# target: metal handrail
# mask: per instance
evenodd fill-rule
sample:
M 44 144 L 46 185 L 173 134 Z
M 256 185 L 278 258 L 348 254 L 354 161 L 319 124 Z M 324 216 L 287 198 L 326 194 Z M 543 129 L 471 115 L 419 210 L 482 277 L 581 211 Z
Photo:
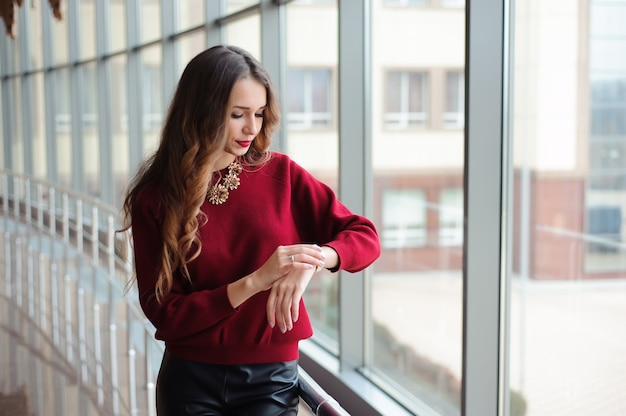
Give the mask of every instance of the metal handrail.
M 155 381 L 163 345 L 153 337 L 154 329 L 144 316 L 138 304 L 135 287 L 126 295 L 125 288 L 133 273 L 129 233 L 118 233 L 120 214 L 95 198 L 75 192 L 44 180 L 0 170 L 0 225 L 4 272 L 0 282 L 0 303 L 8 305 L 6 314 L 0 315 L 0 329 L 9 336 L 0 340 L 0 359 L 10 378 L 0 381 L 0 390 L 14 391 L 24 384 L 29 386 L 31 408 L 38 414 L 89 414 L 114 415 L 155 414 L 154 397 Z
M 299 368 L 299 383 L 300 397 L 309 407 L 316 416 L 349 416 L 349 413 L 331 396 L 322 389 L 315 381 L 312 377 L 301 368 Z
M 69 414 L 68 409 L 78 409 L 81 415 L 98 414 L 114 415 L 155 414 L 154 392 L 156 376 L 164 348 L 163 343 L 154 339 L 154 329 L 141 310 L 135 287 L 128 288 L 126 284 L 132 276 L 133 270 L 129 232 L 119 233 L 119 213 L 97 199 L 37 178 L 0 170 L 0 229 L 2 233 L 0 259 L 4 258 L 4 275 L 0 282 L 0 306 L 7 303 L 9 314 L 0 317 L 0 330 L 7 334 L 9 341 L 0 340 L 0 351 L 9 351 L 6 365 L 12 377 L 4 382 L 0 376 L 0 390 L 15 390 L 27 384 L 31 393 L 31 407 L 39 414 Z M 342 416 L 349 414 L 300 367 L 300 396 L 315 415 Z M 64 398 L 63 390 L 78 389 L 72 402 Z M 54 380 L 45 386 L 44 379 Z M 4 365 L 0 353 L 0 369 Z M 19 371 L 29 366 L 29 372 Z

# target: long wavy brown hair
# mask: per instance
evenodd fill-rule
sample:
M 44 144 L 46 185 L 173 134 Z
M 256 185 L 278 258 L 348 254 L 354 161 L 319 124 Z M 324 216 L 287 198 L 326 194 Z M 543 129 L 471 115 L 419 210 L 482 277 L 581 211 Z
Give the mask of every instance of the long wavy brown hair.
M 280 116 L 278 102 L 268 74 L 258 61 L 246 51 L 237 47 L 219 45 L 203 51 L 190 61 L 183 72 L 170 105 L 162 131 L 159 147 L 154 154 L 143 162 L 131 182 L 123 204 L 124 230 L 132 229 L 132 208 L 141 192 L 148 187 L 158 189 L 160 205 L 159 215 L 162 237 L 162 247 L 156 273 L 155 295 L 158 302 L 169 294 L 177 270 L 190 282 L 187 264 L 197 258 L 202 248 L 198 233 L 198 229 L 206 219 L 199 209 L 204 201 L 217 156 L 224 149 L 227 137 L 227 122 L 230 112 L 228 105 L 231 91 L 236 81 L 245 78 L 252 78 L 266 87 L 266 104 L 262 127 L 248 151 L 241 161 L 245 165 L 258 165 L 267 161 L 272 134 L 278 125 Z

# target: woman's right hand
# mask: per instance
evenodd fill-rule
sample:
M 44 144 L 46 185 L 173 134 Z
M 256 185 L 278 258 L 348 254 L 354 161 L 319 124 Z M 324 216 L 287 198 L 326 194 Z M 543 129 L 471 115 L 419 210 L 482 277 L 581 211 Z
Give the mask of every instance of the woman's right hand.
M 275 281 L 295 270 L 299 270 L 314 269 L 319 266 L 323 266 L 325 261 L 325 257 L 320 246 L 313 244 L 295 244 L 297 245 L 279 246 L 263 265 L 252 275 L 260 291 L 269 289 Z
M 270 289 L 277 280 L 293 271 L 301 270 L 314 269 L 325 264 L 325 257 L 321 247 L 315 244 L 294 244 L 296 245 L 279 246 L 260 268 L 251 274 L 228 285 L 227 290 L 228 298 L 234 309 L 238 307 L 249 298 L 259 292 Z

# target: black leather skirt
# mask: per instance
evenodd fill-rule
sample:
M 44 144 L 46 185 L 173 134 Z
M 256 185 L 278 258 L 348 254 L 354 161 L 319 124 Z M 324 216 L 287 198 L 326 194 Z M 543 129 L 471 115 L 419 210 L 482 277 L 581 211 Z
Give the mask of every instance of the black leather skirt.
M 219 365 L 196 362 L 174 357 L 166 351 L 163 358 L 157 381 L 156 393 L 157 411 L 158 416 L 252 416 L 297 415 L 299 399 L 298 392 L 298 361 L 280 363 L 237 365 Z

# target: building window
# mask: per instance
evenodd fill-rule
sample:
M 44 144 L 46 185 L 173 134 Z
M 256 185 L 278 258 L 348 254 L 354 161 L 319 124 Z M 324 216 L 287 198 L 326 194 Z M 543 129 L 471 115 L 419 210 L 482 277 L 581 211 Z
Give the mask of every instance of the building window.
M 417 247 L 424 246 L 427 240 L 426 231 L 426 200 L 424 191 L 417 189 L 388 189 L 383 191 L 382 202 L 382 213 L 383 219 L 382 243 L 385 248 L 396 248 Z
M 288 128 L 302 130 L 306 129 L 329 128 L 332 126 L 332 96 L 331 73 L 330 69 L 313 69 L 289 68 L 287 75 L 287 120 Z
M 446 72 L 445 97 L 445 108 L 443 116 L 443 124 L 445 128 L 456 129 L 460 129 L 464 128 L 464 72 L 460 70 Z
M 401 130 L 415 128 L 422 128 L 428 126 L 428 76 L 426 72 L 414 71 L 387 71 L 385 80 L 386 92 L 384 123 L 387 129 Z
M 441 190 L 440 194 L 439 217 L 439 246 L 461 246 L 463 243 L 463 190 L 460 188 L 446 188 Z

